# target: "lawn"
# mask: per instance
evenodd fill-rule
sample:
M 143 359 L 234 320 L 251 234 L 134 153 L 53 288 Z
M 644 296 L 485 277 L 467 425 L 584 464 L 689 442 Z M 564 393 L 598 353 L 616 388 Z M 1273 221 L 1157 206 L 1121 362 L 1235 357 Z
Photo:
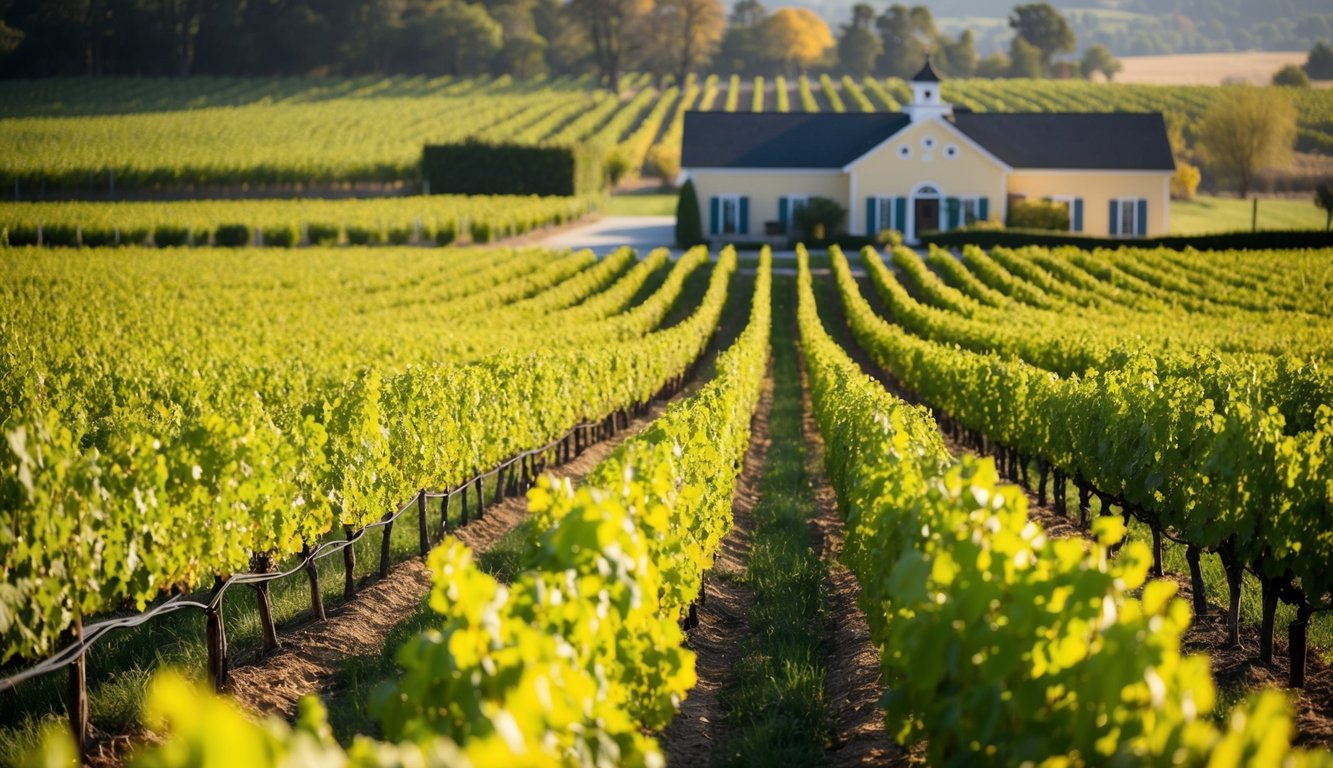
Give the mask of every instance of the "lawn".
M 1252 200 L 1201 196 L 1192 201 L 1171 201 L 1171 234 L 1197 234 L 1247 230 L 1251 228 Z M 1326 224 L 1326 213 L 1315 206 L 1312 197 L 1301 199 L 1260 199 L 1258 206 L 1258 228 L 1266 230 L 1311 229 L 1323 229 Z
M 655 190 L 614 195 L 610 197 L 603 211 L 605 216 L 675 216 L 677 194 L 669 192 L 665 193 Z

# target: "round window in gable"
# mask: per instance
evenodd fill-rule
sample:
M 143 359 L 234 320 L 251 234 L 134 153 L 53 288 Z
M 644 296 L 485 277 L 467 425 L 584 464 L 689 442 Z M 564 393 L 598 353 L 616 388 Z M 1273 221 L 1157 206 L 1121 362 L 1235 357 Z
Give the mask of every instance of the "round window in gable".
M 903 145 L 898 148 L 897 153 L 899 157 L 905 159 L 911 157 L 911 149 L 908 145 Z
M 958 157 L 960 153 L 959 148 L 955 145 L 950 144 L 945 149 L 945 156 L 950 159 L 954 159 Z
M 922 147 L 926 150 L 933 150 L 936 145 L 936 139 L 932 136 L 926 136 L 922 138 L 921 143 Z

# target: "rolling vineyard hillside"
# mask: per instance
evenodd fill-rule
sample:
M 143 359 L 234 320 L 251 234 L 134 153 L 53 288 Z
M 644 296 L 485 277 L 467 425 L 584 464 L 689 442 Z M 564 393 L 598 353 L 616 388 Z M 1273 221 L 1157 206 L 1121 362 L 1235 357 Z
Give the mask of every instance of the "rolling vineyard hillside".
M 703 586 L 733 526 L 732 500 L 752 439 L 774 323 L 797 326 L 797 354 L 846 538 L 840 558 L 860 582 L 860 608 L 877 652 L 886 734 L 933 765 L 1059 761 L 1090 765 L 1329 765 L 1315 707 L 1325 706 L 1333 519 L 1329 351 L 1329 251 L 1197 254 L 1154 249 L 861 252 L 859 276 L 837 247 L 819 276 L 798 248 L 795 277 L 773 277 L 768 251 L 752 263 L 754 293 L 735 297 L 735 251 L 594 255 L 541 249 L 87 249 L 2 246 L 0 483 L 3 670 L 12 677 L 116 617 L 176 604 L 205 612 L 209 678 L 224 689 L 228 671 L 220 592 L 290 568 L 298 579 L 314 553 L 381 533 L 416 524 L 432 585 L 421 625 L 391 646 L 394 673 L 367 696 L 370 736 L 332 735 L 321 705 L 308 699 L 295 722 L 258 724 L 173 671 L 144 686 L 147 724 L 165 740 L 136 753 L 133 765 L 169 766 L 223 753 L 255 765 L 660 765 L 666 729 L 704 674 L 690 639 Z M 1220 692 L 1207 657 L 1186 651 L 1192 606 L 1160 572 L 1171 541 L 1189 550 L 1195 612 L 1220 560 L 1232 643 L 1240 637 L 1242 594 L 1257 582 L 1262 595 L 1260 663 L 1288 672 L 1291 695 L 1255 683 Z M 745 316 L 704 380 L 604 459 L 576 486 L 539 477 L 546 460 L 626 422 L 659 392 L 677 392 L 738 300 Z M 493 494 L 527 492 L 528 514 L 510 573 L 497 577 L 448 528 L 478 513 Z M 1035 505 L 1068 515 L 1077 536 L 1058 540 L 1030 516 L 1027 493 L 1005 481 L 1030 485 Z M 48 760 L 69 754 L 68 728 L 54 723 L 43 737 Z M 347 554 L 345 599 L 357 600 L 354 556 Z M 778 686 L 745 694 L 757 702 L 794 696 Z M 271 651 L 278 638 L 268 616 L 263 643 Z M 772 723 L 746 738 L 782 738 Z
M 895 79 L 717 79 L 658 90 L 646 76 L 633 76 L 619 99 L 583 80 L 368 78 L 316 80 L 201 78 L 184 81 L 131 79 L 12 81 L 0 82 L 0 141 L 12 150 L 0 157 L 0 190 L 27 200 L 58 192 L 103 195 L 154 188 L 285 187 L 292 191 L 362 182 L 417 190 L 422 144 L 473 139 L 537 144 L 591 142 L 609 149 L 617 173 L 678 164 L 682 117 L 686 109 L 833 111 L 897 111 L 910 96 L 905 82 Z M 1071 81 L 961 80 L 944 83 L 943 98 L 974 111 L 1158 111 L 1196 120 L 1221 91 L 1219 87 L 1104 84 Z M 1299 116 L 1298 150 L 1333 153 L 1333 90 L 1305 89 L 1293 91 Z

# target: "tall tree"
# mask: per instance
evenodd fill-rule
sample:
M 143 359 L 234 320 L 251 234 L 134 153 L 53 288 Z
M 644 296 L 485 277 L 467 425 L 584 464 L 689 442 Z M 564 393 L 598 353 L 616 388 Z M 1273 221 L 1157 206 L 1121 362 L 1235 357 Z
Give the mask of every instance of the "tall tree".
M 677 84 L 683 84 L 688 74 L 700 66 L 712 56 L 722 38 L 726 19 L 725 11 L 720 0 L 659 0 L 653 16 L 653 26 L 658 28 L 671 45 L 671 57 Z
M 1016 36 L 1011 43 L 1009 58 L 1009 67 L 1008 76 L 1016 78 L 1040 78 L 1044 72 L 1041 51 L 1021 36 Z
M 1084 77 L 1090 79 L 1094 73 L 1101 72 L 1108 82 L 1112 81 L 1115 75 L 1121 71 L 1122 65 L 1111 53 L 1106 46 L 1099 43 L 1091 46 L 1086 50 L 1082 59 L 1081 71 Z
M 715 60 L 715 69 L 738 74 L 751 74 L 761 69 L 765 61 L 763 46 L 763 25 L 767 17 L 767 9 L 757 0 L 739 0 L 734 5 Z
M 626 39 L 634 34 L 635 25 L 641 23 L 651 6 L 651 0 L 571 0 L 567 8 L 573 19 L 583 30 L 591 43 L 594 60 L 603 84 L 613 92 L 619 92 L 620 76 L 624 63 Z
M 827 51 L 834 46 L 834 40 L 828 26 L 818 15 L 804 8 L 782 8 L 770 16 L 765 23 L 763 30 L 765 49 L 771 59 L 783 61 L 795 67 L 797 73 L 804 73 L 809 66 L 822 58 Z
M 1216 99 L 1197 126 L 1197 143 L 1209 167 L 1224 182 L 1233 183 L 1242 199 L 1248 196 L 1255 176 L 1260 170 L 1270 167 L 1283 167 L 1289 164 L 1296 131 L 1296 111 L 1290 99 L 1280 88 L 1230 87 L 1224 95 Z
M 909 7 L 899 4 L 889 7 L 875 22 L 881 39 L 882 50 L 878 70 L 879 74 L 904 78 L 910 77 L 918 72 L 938 35 L 930 9 L 924 6 Z
M 1304 68 L 1309 77 L 1316 80 L 1333 79 L 1333 47 L 1326 42 L 1318 42 L 1309 53 Z
M 1047 2 L 1015 6 L 1009 18 L 1009 26 L 1015 30 L 1018 36 L 1040 51 L 1040 61 L 1043 72 L 1049 72 L 1052 58 L 1055 53 L 1075 50 L 1076 38 L 1065 17 Z
M 972 30 L 963 30 L 955 41 L 950 41 L 944 36 L 939 37 L 935 56 L 943 73 L 951 77 L 960 78 L 969 78 L 975 74 L 978 66 L 978 56 L 974 36 Z
M 857 77 L 865 77 L 873 71 L 876 61 L 882 52 L 882 44 L 874 29 L 875 17 L 874 8 L 866 3 L 858 3 L 852 7 L 852 18 L 850 23 L 843 26 L 842 34 L 838 41 L 838 57 L 839 67 L 847 73 Z

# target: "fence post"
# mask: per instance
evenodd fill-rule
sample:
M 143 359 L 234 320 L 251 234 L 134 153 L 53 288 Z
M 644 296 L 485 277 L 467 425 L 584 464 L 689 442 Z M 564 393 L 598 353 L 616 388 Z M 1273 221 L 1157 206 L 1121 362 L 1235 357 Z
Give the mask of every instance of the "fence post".
M 429 550 L 429 539 L 427 515 L 427 501 L 425 489 L 420 489 L 417 499 L 417 505 L 419 528 L 419 551 L 422 556 L 426 556 Z
M 390 512 L 385 514 L 388 521 L 382 530 L 382 536 L 380 558 L 378 575 L 381 580 L 388 576 L 391 560 L 391 536 L 394 522 L 391 518 L 394 513 Z
M 355 574 L 356 559 L 355 554 L 355 544 L 351 541 L 354 536 L 354 530 L 349 526 L 345 526 L 345 536 L 349 543 L 343 550 L 344 556 L 345 581 L 344 588 L 344 600 L 349 601 L 353 599 L 356 593 Z
M 222 691 L 227 681 L 227 642 L 222 610 L 222 591 L 225 584 L 224 580 L 218 576 L 209 600 L 209 607 L 205 608 L 208 658 L 208 676 L 216 691 Z
M 311 600 L 312 616 L 314 621 L 321 622 L 326 621 L 326 615 L 323 602 L 317 566 L 312 557 L 312 553 L 308 544 L 303 544 L 301 555 L 305 563 L 304 568 L 309 581 Z
M 67 692 L 67 705 L 70 726 L 75 743 L 80 764 L 86 764 L 87 735 L 89 714 L 86 681 L 86 654 L 81 652 L 70 665 Z M 74 643 L 81 643 L 83 639 L 83 631 L 81 618 L 77 616 L 71 632 Z

